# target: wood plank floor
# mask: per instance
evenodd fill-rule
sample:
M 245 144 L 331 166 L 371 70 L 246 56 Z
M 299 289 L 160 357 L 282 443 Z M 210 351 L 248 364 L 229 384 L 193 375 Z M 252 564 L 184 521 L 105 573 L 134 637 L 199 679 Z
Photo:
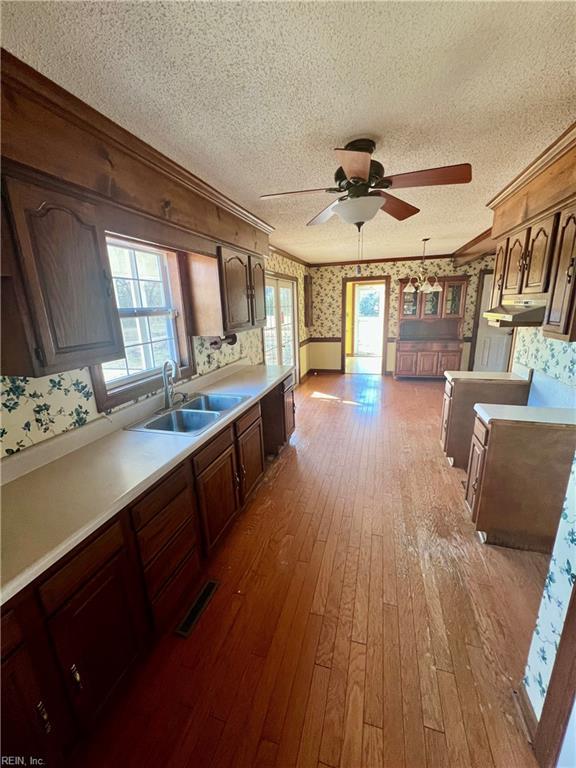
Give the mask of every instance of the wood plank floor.
M 126 766 L 176 768 L 340 768 L 535 768 L 536 764 L 522 732 L 511 694 L 522 673 L 545 576 L 546 556 L 481 545 L 463 508 L 462 472 L 447 466 L 438 443 L 442 388 L 440 382 L 396 382 L 388 378 L 357 376 L 315 376 L 297 391 L 297 432 L 210 565 L 209 575 L 221 585 L 189 639 L 167 636 L 144 662 L 77 761 L 85 768 Z

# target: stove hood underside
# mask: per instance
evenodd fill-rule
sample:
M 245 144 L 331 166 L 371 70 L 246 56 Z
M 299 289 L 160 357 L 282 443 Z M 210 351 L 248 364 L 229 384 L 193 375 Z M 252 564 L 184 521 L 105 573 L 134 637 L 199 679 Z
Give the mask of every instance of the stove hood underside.
M 483 317 L 488 320 L 490 326 L 503 328 L 526 327 L 537 327 L 542 325 L 544 321 L 546 302 L 545 300 L 539 300 L 529 301 L 523 300 L 521 301 L 508 303 L 497 306 L 483 313 Z

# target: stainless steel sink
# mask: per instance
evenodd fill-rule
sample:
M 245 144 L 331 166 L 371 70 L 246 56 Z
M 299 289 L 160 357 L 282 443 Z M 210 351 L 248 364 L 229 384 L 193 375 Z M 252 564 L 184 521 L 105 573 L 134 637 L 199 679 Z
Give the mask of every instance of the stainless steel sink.
M 246 396 L 207 394 L 193 395 L 185 404 L 180 407 L 184 410 L 192 410 L 210 412 L 220 412 L 229 410 L 235 407 L 248 398 Z
M 128 429 L 138 431 L 149 431 L 171 433 L 175 433 L 196 434 L 201 433 L 221 418 L 221 414 L 217 412 L 197 410 L 181 409 L 177 409 L 166 413 L 160 416 L 155 416 Z

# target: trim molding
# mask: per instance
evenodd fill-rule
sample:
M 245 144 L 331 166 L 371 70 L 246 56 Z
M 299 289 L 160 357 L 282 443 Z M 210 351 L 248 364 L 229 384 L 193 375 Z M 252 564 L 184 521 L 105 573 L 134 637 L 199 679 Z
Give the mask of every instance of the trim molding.
M 9 84 L 14 90 L 24 94 L 28 98 L 49 107 L 55 113 L 101 140 L 115 144 L 124 152 L 159 171 L 178 183 L 267 234 L 274 232 L 274 227 L 267 223 L 143 141 L 135 136 L 16 57 L 2 48 L 2 80 Z
M 272 245 L 269 245 L 269 249 L 272 253 L 280 256 L 287 259 L 304 266 L 309 267 L 311 266 L 308 262 L 293 255 L 288 252 L 276 247 Z
M 517 690 L 513 690 L 513 698 L 525 729 L 527 739 L 531 745 L 535 737 L 538 725 L 538 721 L 523 682 L 521 681 Z
M 495 196 L 486 203 L 487 207 L 493 208 L 499 205 L 507 198 L 513 194 L 549 167 L 561 156 L 574 147 L 576 147 L 576 123 L 573 123 L 550 145 L 525 168 L 505 187 Z
M 310 343 L 340 343 L 342 339 L 339 337 L 310 337 L 300 342 L 299 346 L 302 347 Z
M 344 375 L 340 369 L 321 369 L 313 368 L 308 372 L 314 375 L 335 375 L 333 374 Z
M 381 263 L 419 260 L 423 259 L 421 254 L 416 256 L 402 257 L 385 257 L 376 259 L 352 260 L 334 262 L 308 263 L 307 266 L 314 269 L 339 266 L 360 265 L 360 266 Z M 443 259 L 452 259 L 454 254 L 450 254 L 426 255 L 426 260 Z M 372 278 L 376 278 L 379 276 L 367 276 Z

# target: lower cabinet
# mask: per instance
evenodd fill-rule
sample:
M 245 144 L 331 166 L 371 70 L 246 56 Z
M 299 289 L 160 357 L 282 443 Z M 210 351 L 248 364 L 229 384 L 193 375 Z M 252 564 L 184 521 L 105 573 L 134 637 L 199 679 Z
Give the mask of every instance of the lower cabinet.
M 294 378 L 291 373 L 283 382 L 268 393 L 261 401 L 261 405 L 264 440 L 264 450 L 266 455 L 277 455 L 282 448 L 287 443 L 295 428 Z
M 445 370 L 459 370 L 461 366 L 461 359 L 462 353 L 460 340 L 438 341 L 405 341 L 401 340 L 397 342 L 395 372 L 395 377 L 443 377 Z
M 125 553 L 119 552 L 62 607 L 49 621 L 49 628 L 70 700 L 80 723 L 84 726 L 89 726 L 139 652 L 141 645 L 138 619 L 135 615 L 130 591 L 132 584 L 127 576 L 128 564 Z
M 207 552 L 211 550 L 231 523 L 239 510 L 240 506 L 240 479 L 237 466 L 234 445 L 230 445 L 205 469 L 197 475 L 196 480 L 199 508 L 204 530 Z
M 264 473 L 265 467 L 265 460 L 264 455 L 262 422 L 259 417 L 258 420 L 245 431 L 238 436 L 238 454 L 240 467 L 241 483 L 241 498 L 243 504 L 258 484 Z
M 295 430 L 295 413 L 296 407 L 295 407 L 293 386 L 290 387 L 284 391 L 284 416 L 285 440 L 288 441 L 288 440 Z
M 479 487 L 481 483 L 484 463 L 485 448 L 478 438 L 474 435 L 471 443 L 468 470 L 465 499 L 466 504 L 474 522 L 476 520 L 477 512 L 477 500 L 479 497 Z
M 441 444 L 444 451 L 446 450 L 447 439 L 448 431 L 448 427 L 450 416 L 451 396 L 445 392 L 443 396 L 443 402 L 441 420 Z

